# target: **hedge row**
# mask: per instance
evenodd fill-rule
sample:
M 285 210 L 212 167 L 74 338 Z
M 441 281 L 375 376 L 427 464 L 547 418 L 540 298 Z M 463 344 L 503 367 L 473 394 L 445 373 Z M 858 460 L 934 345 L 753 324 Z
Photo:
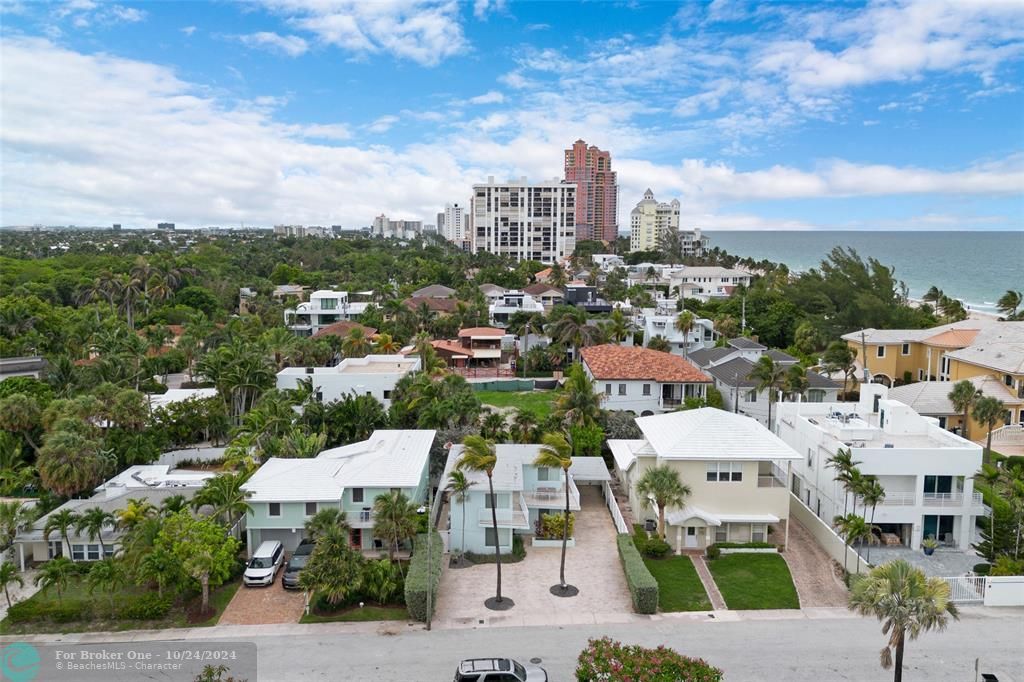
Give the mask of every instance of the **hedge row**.
M 439 533 L 432 530 L 430 566 L 427 561 L 427 534 L 417 535 L 411 560 L 405 582 L 405 601 L 411 620 L 427 621 L 427 601 L 428 585 L 431 593 L 431 613 L 436 608 L 444 548 L 443 541 Z
M 11 623 L 23 623 L 47 621 L 58 623 L 65 623 L 111 617 L 127 620 L 156 620 L 164 618 L 170 611 L 173 600 L 168 596 L 160 597 L 155 592 L 135 596 L 121 595 L 116 600 L 112 615 L 106 601 L 100 597 L 95 600 L 66 598 L 60 602 L 45 600 L 30 599 L 14 604 L 8 611 L 7 617 Z
M 617 538 L 618 551 L 632 599 L 634 610 L 639 613 L 646 614 L 656 613 L 659 601 L 659 588 L 656 579 L 651 575 L 634 543 L 633 538 L 627 534 L 620 534 Z

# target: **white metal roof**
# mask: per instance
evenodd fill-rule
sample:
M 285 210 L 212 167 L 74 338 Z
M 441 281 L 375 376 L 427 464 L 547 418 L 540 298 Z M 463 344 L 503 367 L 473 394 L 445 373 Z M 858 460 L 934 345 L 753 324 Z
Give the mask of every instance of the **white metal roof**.
M 778 437 L 754 419 L 715 408 L 708 407 L 637 418 L 636 422 L 651 447 L 660 459 L 716 460 L 794 460 L 802 457 Z

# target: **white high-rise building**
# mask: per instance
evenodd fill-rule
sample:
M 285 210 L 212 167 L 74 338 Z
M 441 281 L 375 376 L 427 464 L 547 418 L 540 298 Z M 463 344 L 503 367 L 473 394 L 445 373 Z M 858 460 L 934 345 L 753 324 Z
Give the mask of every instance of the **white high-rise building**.
M 438 228 L 442 236 L 467 251 L 468 247 L 468 218 L 465 205 L 456 204 L 446 204 L 444 212 L 438 215 L 439 224 Z
M 630 251 L 653 251 L 661 247 L 666 231 L 679 231 L 680 219 L 680 202 L 675 198 L 669 203 L 660 203 L 655 200 L 652 190 L 648 188 L 644 194 L 644 198 L 632 210 L 630 216 Z
M 529 183 L 525 178 L 498 184 L 490 176 L 487 183 L 474 185 L 470 208 L 471 220 L 470 244 L 472 252 L 482 251 L 509 256 L 517 260 L 533 260 L 550 264 L 570 257 L 575 247 L 575 213 L 576 185 L 556 179 L 538 183 Z

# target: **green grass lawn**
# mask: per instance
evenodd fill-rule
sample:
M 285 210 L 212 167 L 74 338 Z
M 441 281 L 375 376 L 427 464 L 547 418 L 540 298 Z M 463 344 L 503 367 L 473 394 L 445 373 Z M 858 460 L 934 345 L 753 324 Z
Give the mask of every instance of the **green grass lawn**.
M 713 577 L 729 608 L 739 610 L 780 609 L 799 609 L 799 600 L 787 565 L 782 557 L 776 554 L 739 553 L 726 555 L 708 562 Z
M 484 405 L 503 408 L 512 407 L 534 413 L 538 418 L 543 419 L 549 415 L 553 408 L 553 402 L 558 395 L 558 391 L 550 390 L 540 390 L 525 392 L 483 391 L 477 391 L 476 395 Z
M 673 556 L 662 559 L 645 558 L 644 563 L 659 584 L 659 610 L 666 612 L 711 610 L 712 606 L 694 566 L 689 556 Z
M 327 615 L 310 614 L 300 617 L 300 623 L 347 622 L 392 621 L 408 620 L 409 616 L 405 606 L 375 606 L 371 605 L 360 608 L 357 606 L 338 613 Z

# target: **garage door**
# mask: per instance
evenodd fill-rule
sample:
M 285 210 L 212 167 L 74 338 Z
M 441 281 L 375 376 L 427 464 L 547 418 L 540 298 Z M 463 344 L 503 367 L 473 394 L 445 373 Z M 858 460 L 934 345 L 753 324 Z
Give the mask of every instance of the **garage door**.
M 254 545 L 253 550 L 261 543 L 267 541 L 277 541 L 281 542 L 286 552 L 291 552 L 296 548 L 304 536 L 304 531 L 300 529 L 294 532 L 289 529 L 262 529 L 258 531 L 253 530 L 253 541 Z M 259 536 L 257 539 L 257 532 Z

